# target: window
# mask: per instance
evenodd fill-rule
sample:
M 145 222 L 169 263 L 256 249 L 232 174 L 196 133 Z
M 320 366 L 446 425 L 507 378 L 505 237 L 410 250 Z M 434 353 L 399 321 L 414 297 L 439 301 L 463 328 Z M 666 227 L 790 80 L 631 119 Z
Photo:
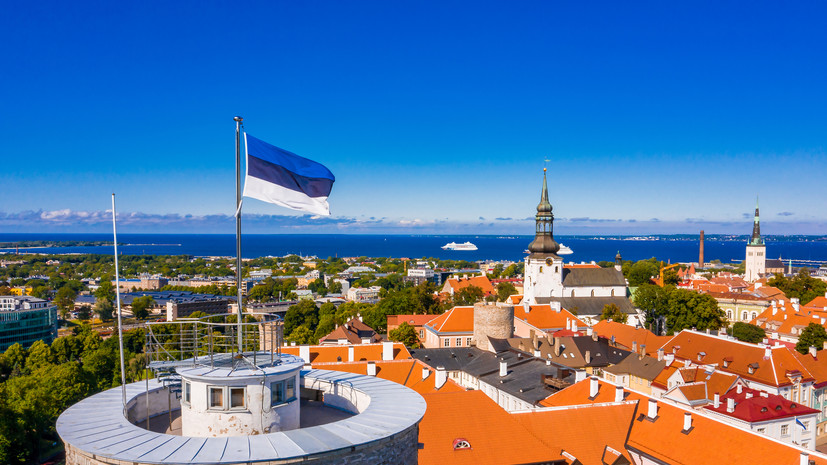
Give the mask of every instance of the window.
M 220 409 L 224 408 L 224 387 L 209 387 L 209 408 Z
M 444 347 L 450 347 L 450 340 L 449 338 L 445 338 L 443 342 L 444 343 Z
M 245 387 L 230 387 L 230 408 L 245 408 Z
M 461 347 L 462 343 L 462 338 L 456 338 L 456 343 L 455 347 Z
M 806 431 L 810 430 L 809 429 L 809 421 L 804 421 L 803 423 L 802 421 L 803 429 Z
M 761 427 L 763 428 L 757 428 L 756 432 L 760 434 L 765 434 L 765 428 Z
M 183 400 L 185 404 L 189 405 L 191 401 L 191 383 L 187 382 L 184 382 L 183 387 Z
M 295 388 L 295 378 L 293 377 L 284 380 L 276 382 L 270 384 L 271 394 L 271 405 L 277 405 L 292 401 L 296 399 Z
M 424 330 L 420 330 L 419 333 L 419 339 L 424 338 Z
M 730 320 L 732 320 L 732 312 L 731 310 L 727 310 L 727 318 Z
M 789 435 L 789 425 L 785 425 L 787 424 L 781 426 L 781 434 L 782 436 L 786 436 Z
M 466 339 L 466 345 L 470 347 L 471 345 L 472 339 L 473 338 L 469 337 L 467 338 Z
M 742 321 L 746 321 L 747 319 L 747 313 L 748 312 L 744 311 L 742 313 Z

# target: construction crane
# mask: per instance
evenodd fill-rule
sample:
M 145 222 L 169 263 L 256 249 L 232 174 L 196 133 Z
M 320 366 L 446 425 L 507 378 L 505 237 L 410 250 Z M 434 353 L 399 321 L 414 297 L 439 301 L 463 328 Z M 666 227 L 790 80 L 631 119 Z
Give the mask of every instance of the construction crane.
M 664 287 L 664 271 L 673 268 L 680 266 L 681 264 L 679 263 L 666 266 L 663 265 L 663 262 L 661 262 L 660 271 L 658 276 L 651 278 L 652 282 L 660 287 Z

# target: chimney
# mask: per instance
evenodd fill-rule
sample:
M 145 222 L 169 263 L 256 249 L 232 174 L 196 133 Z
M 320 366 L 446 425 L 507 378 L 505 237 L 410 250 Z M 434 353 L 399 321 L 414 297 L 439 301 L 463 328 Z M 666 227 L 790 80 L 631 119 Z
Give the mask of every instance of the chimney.
M 597 333 L 592 333 L 591 337 L 594 342 L 597 342 L 599 337 Z
M 645 344 L 641 344 L 640 347 L 640 355 L 645 355 L 646 351 L 646 346 Z
M 586 331 L 586 335 L 588 336 L 592 336 L 593 332 L 593 328 L 591 327 L 587 327 Z
M 580 382 L 586 379 L 587 373 L 583 370 L 577 370 L 575 373 L 575 382 Z
M 798 312 L 800 308 L 800 300 L 801 299 L 794 297 L 790 299 L 794 311 Z
M 590 389 L 590 394 L 589 399 L 593 399 L 597 396 L 599 389 L 599 382 L 597 377 L 595 376 L 591 376 L 589 385 Z
M 387 341 L 382 342 L 382 360 L 388 361 L 394 359 L 393 342 Z
M 586 364 L 590 364 L 591 362 L 591 352 L 590 350 L 586 350 L 585 353 L 585 360 Z
M 447 373 L 444 367 L 438 366 L 435 373 L 435 389 L 441 388 L 447 381 Z
M 308 345 L 302 345 L 300 346 L 299 347 L 299 357 L 303 359 L 305 363 L 305 364 L 309 364 L 311 362 L 310 357 L 310 346 Z
M 822 349 L 827 349 L 827 341 L 826 339 L 823 343 L 823 345 Z
M 611 337 L 611 344 L 613 347 L 616 343 L 615 337 L 613 334 Z
M 727 412 L 729 413 L 733 413 L 735 408 L 735 402 L 734 398 L 727 398 Z
M 774 299 L 771 303 L 772 307 L 772 315 L 776 315 L 778 309 L 775 301 Z
M 743 387 L 740 383 L 736 388 L 737 394 L 741 394 L 743 390 Z
M 766 358 L 770 358 L 772 354 L 772 348 L 769 346 L 768 345 L 765 349 L 764 357 Z
M 633 341 L 632 348 L 632 352 L 637 352 L 637 341 Z
M 664 350 L 661 346 L 661 348 L 657 349 L 657 360 L 659 361 L 663 361 L 664 357 Z
M 715 392 L 714 397 L 713 405 L 716 409 L 720 407 L 720 397 L 719 393 Z
M 667 365 L 671 365 L 674 360 L 675 356 L 674 353 L 669 353 L 671 354 L 665 354 L 664 356 L 664 360 L 665 360 Z
M 353 345 L 349 345 L 348 348 L 348 361 L 351 362 L 355 361 L 355 348 Z
M 499 365 L 499 376 L 502 377 L 506 376 L 508 371 L 507 368 L 507 362 L 504 360 L 500 360 Z
M 648 402 L 648 411 L 647 415 L 650 420 L 654 420 L 657 416 L 658 410 L 657 401 L 654 399 L 650 398 Z
M 813 358 L 817 357 L 817 348 L 814 346 L 809 346 L 809 353 Z
M 546 362 L 545 360 L 547 366 L 550 366 L 551 364 L 551 360 L 547 359 L 546 358 Z
M 427 367 L 423 367 L 422 370 L 422 380 L 427 379 L 430 373 L 430 371 Z
M 615 402 L 622 402 L 624 398 L 624 390 L 623 386 L 619 385 L 617 385 L 615 391 Z
M 377 372 L 376 362 L 372 361 L 369 361 L 367 365 L 367 375 L 370 376 L 376 376 Z
M 690 412 L 685 412 L 684 417 L 683 426 L 683 430 L 684 432 L 688 432 L 692 427 L 692 416 Z
M 541 358 L 541 351 L 539 349 L 535 349 L 534 352 L 534 357 L 539 358 Z
M 805 452 L 801 452 L 800 457 L 800 465 L 810 465 L 809 454 L 810 453 Z
M 751 392 L 747 392 L 745 396 L 746 399 L 749 399 L 753 397 L 753 393 Z
M 530 329 L 529 332 L 529 340 L 530 338 L 533 342 L 535 339 L 535 335 L 536 337 L 535 331 L 534 329 Z
M 572 329 L 570 329 L 574 332 L 576 332 L 578 331 L 578 327 L 576 321 L 572 321 Z

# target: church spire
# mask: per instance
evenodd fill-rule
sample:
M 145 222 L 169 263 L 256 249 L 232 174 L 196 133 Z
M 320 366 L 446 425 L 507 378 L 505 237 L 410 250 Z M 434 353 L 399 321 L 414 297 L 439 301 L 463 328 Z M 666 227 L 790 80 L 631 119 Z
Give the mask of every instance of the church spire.
M 549 201 L 547 183 L 546 168 L 544 168 L 544 175 L 540 202 L 537 207 L 537 212 L 535 218 L 536 225 L 535 238 L 529 245 L 528 249 L 533 254 L 555 254 L 559 251 L 560 247 L 553 237 L 553 223 L 554 217 L 552 211 L 552 206 Z
M 760 234 L 759 209 L 758 201 L 758 197 L 756 197 L 756 205 L 754 217 L 754 222 L 752 235 L 749 244 L 752 245 L 762 245 L 763 241 Z

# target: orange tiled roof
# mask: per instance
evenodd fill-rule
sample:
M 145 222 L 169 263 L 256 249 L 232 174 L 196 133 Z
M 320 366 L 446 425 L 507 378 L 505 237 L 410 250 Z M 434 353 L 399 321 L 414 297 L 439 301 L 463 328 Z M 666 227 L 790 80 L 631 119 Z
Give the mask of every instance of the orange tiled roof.
M 811 308 L 815 310 L 820 310 L 824 311 L 825 308 L 827 308 L 827 296 L 819 296 L 809 302 L 805 305 L 803 307 Z
M 406 315 L 387 315 L 387 322 L 388 326 L 399 325 L 403 322 L 407 322 L 410 326 L 422 326 L 434 319 L 437 315 L 408 314 Z
M 771 386 L 784 386 L 792 384 L 786 373 L 798 371 L 802 374 L 802 382 L 814 379 L 804 366 L 792 353 L 791 349 L 785 346 L 769 348 L 769 357 L 765 359 L 766 347 L 723 338 L 694 331 L 683 330 L 669 341 L 664 347 L 666 353 L 675 353 L 676 359 L 688 360 L 696 364 L 718 364 L 718 369 L 735 374 L 745 379 Z M 728 359 L 725 367 L 725 359 Z
M 815 378 L 816 387 L 822 387 L 827 385 L 827 352 L 821 350 L 816 353 L 816 358 L 809 354 L 801 354 L 796 351 L 793 352 L 796 357 L 808 370 Z
M 522 295 L 513 295 L 509 297 L 509 298 L 512 304 L 518 304 L 522 301 L 524 296 Z
M 593 326 L 593 330 L 600 336 L 611 340 L 614 335 L 615 343 L 630 351 L 636 341 L 639 352 L 641 345 L 645 345 L 646 354 L 650 355 L 656 354 L 657 350 L 669 341 L 672 338 L 668 336 L 658 336 L 651 332 L 643 328 L 638 329 L 625 324 L 606 320 L 602 320 Z
M 427 409 L 419 427 L 419 439 L 420 445 L 418 459 L 420 465 L 508 464 L 545 462 L 561 458 L 559 450 L 553 450 L 533 435 L 518 421 L 479 390 L 428 394 L 423 395 L 427 403 Z M 459 439 L 467 441 L 471 448 L 454 450 L 454 442 Z
M 564 268 L 572 269 L 587 268 L 591 269 L 596 268 L 601 268 L 600 266 L 596 264 L 586 263 L 578 264 L 572 263 L 570 264 L 566 264 L 565 263 Z
M 606 463 L 612 463 L 620 456 L 631 462 L 631 458 L 625 447 L 626 437 L 637 406 L 634 402 L 573 408 L 567 407 L 550 410 L 531 411 L 514 413 L 513 416 L 551 449 L 564 451 L 573 456 L 582 464 L 604 464 L 603 458 L 606 453 L 618 456 Z
M 444 385 L 437 390 L 435 388 L 435 377 L 434 370 L 417 360 L 397 360 L 393 361 L 376 361 L 376 376 L 405 386 L 421 394 L 437 392 L 453 392 L 464 391 L 465 389 L 449 378 Z M 325 367 L 325 369 L 367 375 L 367 362 L 353 362 L 349 363 L 339 363 Z M 428 378 L 422 379 L 422 368 L 430 369 Z
M 425 325 L 433 329 L 437 332 L 473 332 L 474 328 L 473 310 L 473 306 L 456 306 L 433 319 Z
M 313 365 L 329 363 L 338 363 L 342 361 L 348 361 L 348 345 L 331 345 L 327 346 L 310 346 L 310 363 Z M 382 361 L 383 344 L 354 344 L 354 357 L 356 361 Z M 411 355 L 403 343 L 394 343 L 393 348 L 394 360 L 410 359 Z M 297 356 L 299 356 L 299 346 L 281 347 L 281 352 Z
M 654 422 L 646 418 L 649 398 L 639 393 L 625 390 L 625 400 L 638 401 L 634 419 L 628 432 L 627 448 L 639 451 L 664 463 L 680 464 L 724 463 L 731 465 L 765 463 L 799 463 L 801 450 L 792 445 L 782 443 L 700 414 L 694 410 L 682 408 L 662 401 L 658 402 L 657 418 Z M 546 406 L 563 406 L 596 404 L 614 402 L 615 386 L 599 380 L 598 396 L 589 399 L 590 380 L 588 379 L 560 391 L 539 403 Z M 683 432 L 684 415 L 688 412 L 692 414 L 692 431 Z M 827 464 L 827 460 L 811 454 L 809 458 L 819 465 Z
M 475 286 L 480 288 L 486 296 L 496 292 L 489 279 L 485 276 L 473 276 L 475 277 L 455 279 L 457 278 L 450 278 L 446 281 L 446 285 L 444 288 L 449 286 L 456 292 L 463 288 L 470 286 Z
M 584 322 L 572 314 L 568 310 L 562 309 L 560 311 L 552 310 L 551 305 L 530 305 L 530 312 L 526 314 L 524 306 L 518 305 L 514 307 L 514 317 L 525 321 L 536 328 L 543 330 L 559 329 L 567 327 L 567 322 L 574 321 L 580 329 L 587 326 Z

